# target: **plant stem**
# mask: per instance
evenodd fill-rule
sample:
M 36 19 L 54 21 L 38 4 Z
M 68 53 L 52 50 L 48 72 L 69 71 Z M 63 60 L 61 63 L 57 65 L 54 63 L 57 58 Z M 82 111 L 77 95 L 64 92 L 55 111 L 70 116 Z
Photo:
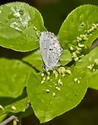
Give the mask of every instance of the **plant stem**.
M 13 125 L 17 125 L 18 119 L 16 116 L 13 115 L 11 116 L 1 123 L 0 124 L 1 125 L 5 125 L 13 120 Z

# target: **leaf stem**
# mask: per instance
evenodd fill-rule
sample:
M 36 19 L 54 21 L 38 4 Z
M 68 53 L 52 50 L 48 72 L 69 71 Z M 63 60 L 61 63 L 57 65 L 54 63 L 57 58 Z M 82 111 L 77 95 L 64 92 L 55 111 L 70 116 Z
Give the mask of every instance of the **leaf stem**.
M 13 125 L 17 125 L 18 119 L 16 116 L 13 115 L 11 116 L 1 123 L 0 124 L 1 125 L 5 125 L 13 120 Z

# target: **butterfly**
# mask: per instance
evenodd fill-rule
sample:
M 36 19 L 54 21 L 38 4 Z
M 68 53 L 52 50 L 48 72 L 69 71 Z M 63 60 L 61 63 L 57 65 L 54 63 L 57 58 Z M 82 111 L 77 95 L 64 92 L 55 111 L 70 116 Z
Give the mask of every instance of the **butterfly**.
M 63 51 L 62 47 L 61 47 L 58 39 L 55 35 L 54 33 L 46 31 L 42 31 L 44 32 L 41 32 L 39 43 L 40 45 L 40 49 L 43 61 L 44 62 L 46 71 L 51 70 L 56 66 L 60 66 L 60 61 L 59 60 L 61 55 Z

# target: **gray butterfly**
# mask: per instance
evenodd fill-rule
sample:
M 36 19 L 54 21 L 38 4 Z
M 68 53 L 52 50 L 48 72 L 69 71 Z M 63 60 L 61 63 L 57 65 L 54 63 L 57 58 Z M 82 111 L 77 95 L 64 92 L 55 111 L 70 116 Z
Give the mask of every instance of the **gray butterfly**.
M 40 49 L 43 61 L 44 61 L 46 71 L 50 70 L 56 66 L 59 66 L 60 65 L 60 61 L 59 60 L 61 55 L 63 51 L 62 47 L 61 47 L 57 38 L 54 34 L 54 33 L 49 32 L 47 31 L 43 31 L 45 32 L 41 32 L 40 40 L 39 44 L 40 42 Z

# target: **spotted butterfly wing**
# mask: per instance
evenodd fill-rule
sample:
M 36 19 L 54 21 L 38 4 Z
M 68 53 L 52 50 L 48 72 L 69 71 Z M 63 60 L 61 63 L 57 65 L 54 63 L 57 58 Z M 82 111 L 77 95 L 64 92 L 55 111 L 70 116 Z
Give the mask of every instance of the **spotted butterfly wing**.
M 41 32 L 40 41 L 40 47 L 42 58 L 43 60 L 47 71 L 52 69 L 54 67 L 58 65 L 59 63 L 60 65 L 59 60 L 61 55 L 63 51 L 63 49 L 61 47 L 57 38 L 54 34 L 54 33 L 49 32 L 47 31 L 43 31 L 45 32 Z

